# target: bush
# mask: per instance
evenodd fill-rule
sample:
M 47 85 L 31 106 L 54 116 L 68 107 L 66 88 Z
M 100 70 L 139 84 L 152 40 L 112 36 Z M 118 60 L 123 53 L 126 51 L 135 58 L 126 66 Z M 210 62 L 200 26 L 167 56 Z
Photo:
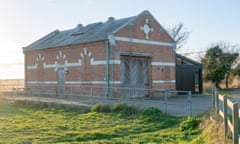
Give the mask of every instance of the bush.
M 124 110 L 128 105 L 124 103 L 118 103 L 116 104 L 115 104 L 113 108 L 113 112 L 120 112 L 124 111 Z
M 136 107 L 127 105 L 128 104 L 122 103 L 118 103 L 116 104 L 115 104 L 113 108 L 113 112 L 121 113 L 122 114 L 126 116 L 131 116 L 136 114 L 140 112 L 139 111 Z
M 109 105 L 105 104 L 96 104 L 92 106 L 91 111 L 94 112 L 108 113 L 111 112 L 111 109 Z
M 179 131 L 185 132 L 189 131 L 190 129 L 190 131 L 197 128 L 199 124 L 201 121 L 200 119 L 191 117 L 187 117 L 187 119 L 181 123 L 180 124 L 179 129 L 181 130 Z
M 161 110 L 157 109 L 158 108 L 150 107 L 152 108 L 145 109 L 143 112 L 143 116 L 158 116 L 163 114 Z
M 145 116 L 148 120 L 152 122 L 159 121 L 162 117 L 166 117 L 168 115 L 165 114 L 160 110 L 156 108 L 150 107 L 152 108 L 145 109 L 143 112 L 143 116 Z

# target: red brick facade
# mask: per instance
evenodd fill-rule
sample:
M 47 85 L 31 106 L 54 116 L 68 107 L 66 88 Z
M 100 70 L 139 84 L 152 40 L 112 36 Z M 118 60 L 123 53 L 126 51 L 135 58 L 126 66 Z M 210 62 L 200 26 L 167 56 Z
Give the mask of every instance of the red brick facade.
M 25 57 L 25 83 L 29 86 L 33 84 L 58 84 L 58 71 L 60 68 L 64 69 L 65 75 L 64 81 L 65 85 L 73 85 L 102 86 L 106 86 L 108 78 L 111 87 L 121 87 L 122 83 L 121 79 L 122 75 L 122 59 L 125 57 L 140 57 L 147 59 L 148 63 L 148 88 L 167 89 L 175 89 L 176 76 L 175 75 L 175 43 L 160 25 L 152 16 L 149 12 L 143 12 L 132 21 L 129 22 L 109 34 L 109 38 L 106 40 L 56 47 L 24 51 Z M 106 67 L 108 63 L 110 67 Z

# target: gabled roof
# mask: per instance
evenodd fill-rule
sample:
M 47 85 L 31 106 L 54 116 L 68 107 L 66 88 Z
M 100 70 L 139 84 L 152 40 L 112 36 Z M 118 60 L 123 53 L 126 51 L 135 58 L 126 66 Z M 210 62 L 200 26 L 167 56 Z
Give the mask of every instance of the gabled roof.
M 136 16 L 114 20 L 114 18 L 109 18 L 109 20 L 105 22 L 104 23 L 100 22 L 89 24 L 85 26 L 79 25 L 76 27 L 72 29 L 63 31 L 56 30 L 47 35 L 31 44 L 23 48 L 23 51 L 30 51 L 34 50 L 43 49 L 53 48 L 72 45 L 87 43 L 100 41 L 108 39 L 108 35 L 112 33 L 114 34 L 139 17 L 145 13 L 149 13 L 150 14 L 151 13 L 147 11 L 143 11 L 143 12 Z M 162 26 L 159 23 L 160 27 Z
M 113 32 L 121 27 L 121 26 L 126 24 L 132 21 L 136 18 L 136 16 L 132 16 L 134 17 L 130 17 L 116 20 L 109 20 L 103 23 L 101 22 L 86 25 L 86 26 L 79 25 L 76 27 L 72 29 L 63 31 L 56 30 L 47 35 L 31 44 L 26 47 L 23 48 L 23 51 L 28 51 L 40 49 L 44 49 L 58 47 L 72 45 L 86 43 L 99 41 L 108 39 L 108 34 Z

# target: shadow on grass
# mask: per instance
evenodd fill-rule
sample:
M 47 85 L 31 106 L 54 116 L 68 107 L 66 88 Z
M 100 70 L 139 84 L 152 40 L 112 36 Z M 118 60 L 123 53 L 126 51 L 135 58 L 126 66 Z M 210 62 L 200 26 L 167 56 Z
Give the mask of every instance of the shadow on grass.
M 120 110 L 117 112 L 103 113 L 93 112 L 87 113 L 87 110 L 83 112 L 78 112 L 85 108 L 73 107 L 69 107 L 65 105 L 57 105 L 45 103 L 35 103 L 24 101 L 18 101 L 14 102 L 4 103 L 6 112 L 20 115 L 19 124 L 23 125 L 18 134 L 20 135 L 29 131 L 24 129 L 27 125 L 26 121 L 29 121 L 30 131 L 34 131 L 36 133 L 30 133 L 31 140 L 26 137 L 20 141 L 32 141 L 33 143 L 44 139 L 43 143 L 74 142 L 79 142 L 88 143 L 92 141 L 110 141 L 114 143 L 120 139 L 124 138 L 131 139 L 138 139 L 144 136 L 144 141 L 148 141 L 146 140 L 149 139 L 149 135 L 154 135 L 161 132 L 161 130 L 168 129 L 172 129 L 175 133 L 173 137 L 167 136 L 164 132 L 163 138 L 166 139 L 168 138 L 175 139 L 176 135 L 177 126 L 183 118 L 181 117 L 170 116 L 163 113 L 159 110 L 153 109 L 144 112 L 140 111 L 134 113 L 127 111 L 126 113 L 126 108 L 122 107 L 124 111 Z M 136 110 L 131 108 L 127 107 L 127 110 Z M 159 138 L 155 138 L 151 141 L 157 140 Z M 36 137 L 36 139 L 32 140 L 32 137 Z M 13 108 L 9 112 L 9 108 Z M 41 125 L 44 127 L 37 127 Z
M 98 141 L 103 140 L 121 139 L 124 137 L 129 137 L 139 135 L 144 133 L 144 134 L 156 132 L 167 128 L 176 127 L 182 119 L 181 117 L 163 116 L 165 117 L 160 118 L 155 121 L 150 122 L 148 118 L 139 114 L 129 119 L 125 117 L 125 119 L 123 123 L 119 122 L 114 126 L 110 127 L 106 125 L 101 125 L 100 128 L 89 130 L 84 132 L 80 132 L 74 131 L 66 133 L 66 135 L 55 141 L 53 142 L 86 142 L 98 140 Z M 116 113 L 114 114 L 108 114 L 114 117 L 118 117 Z M 106 120 L 106 123 L 110 123 L 112 121 L 110 120 Z

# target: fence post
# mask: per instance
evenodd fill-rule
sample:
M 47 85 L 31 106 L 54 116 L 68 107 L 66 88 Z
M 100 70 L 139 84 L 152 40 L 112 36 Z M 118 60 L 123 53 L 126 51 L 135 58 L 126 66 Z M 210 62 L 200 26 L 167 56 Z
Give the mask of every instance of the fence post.
M 192 116 L 192 98 L 191 89 L 188 93 L 188 97 L 189 111 L 189 115 Z
M 120 90 L 120 101 L 123 102 L 123 95 L 125 95 L 126 91 L 126 90 L 127 89 L 123 88 L 118 89 Z
M 215 109 L 217 114 L 219 114 L 219 100 L 218 93 L 219 92 L 215 91 L 215 96 L 214 94 L 215 100 Z
M 165 107 L 165 113 L 167 113 L 167 109 L 168 99 L 167 100 L 168 95 L 168 91 L 166 90 L 165 89 L 164 93 Z
M 72 107 L 73 101 L 73 96 L 74 95 L 70 94 L 70 103 Z
M 213 85 L 212 90 L 212 97 L 213 107 L 215 107 L 215 101 L 216 103 L 215 98 L 215 93 L 216 89 Z
M 93 105 L 93 89 L 91 87 L 91 98 L 90 105 Z
M 224 126 L 224 130 L 225 138 L 227 136 L 228 126 L 228 121 L 227 108 L 228 108 L 227 105 L 227 98 L 224 94 L 223 99 L 223 116 L 224 114 L 223 118 Z
M 238 136 L 238 121 L 239 117 L 238 114 L 239 116 L 238 111 L 238 102 L 235 102 L 233 105 L 233 115 L 232 116 L 233 128 L 234 132 L 233 130 L 233 144 L 238 144 L 239 139 Z

